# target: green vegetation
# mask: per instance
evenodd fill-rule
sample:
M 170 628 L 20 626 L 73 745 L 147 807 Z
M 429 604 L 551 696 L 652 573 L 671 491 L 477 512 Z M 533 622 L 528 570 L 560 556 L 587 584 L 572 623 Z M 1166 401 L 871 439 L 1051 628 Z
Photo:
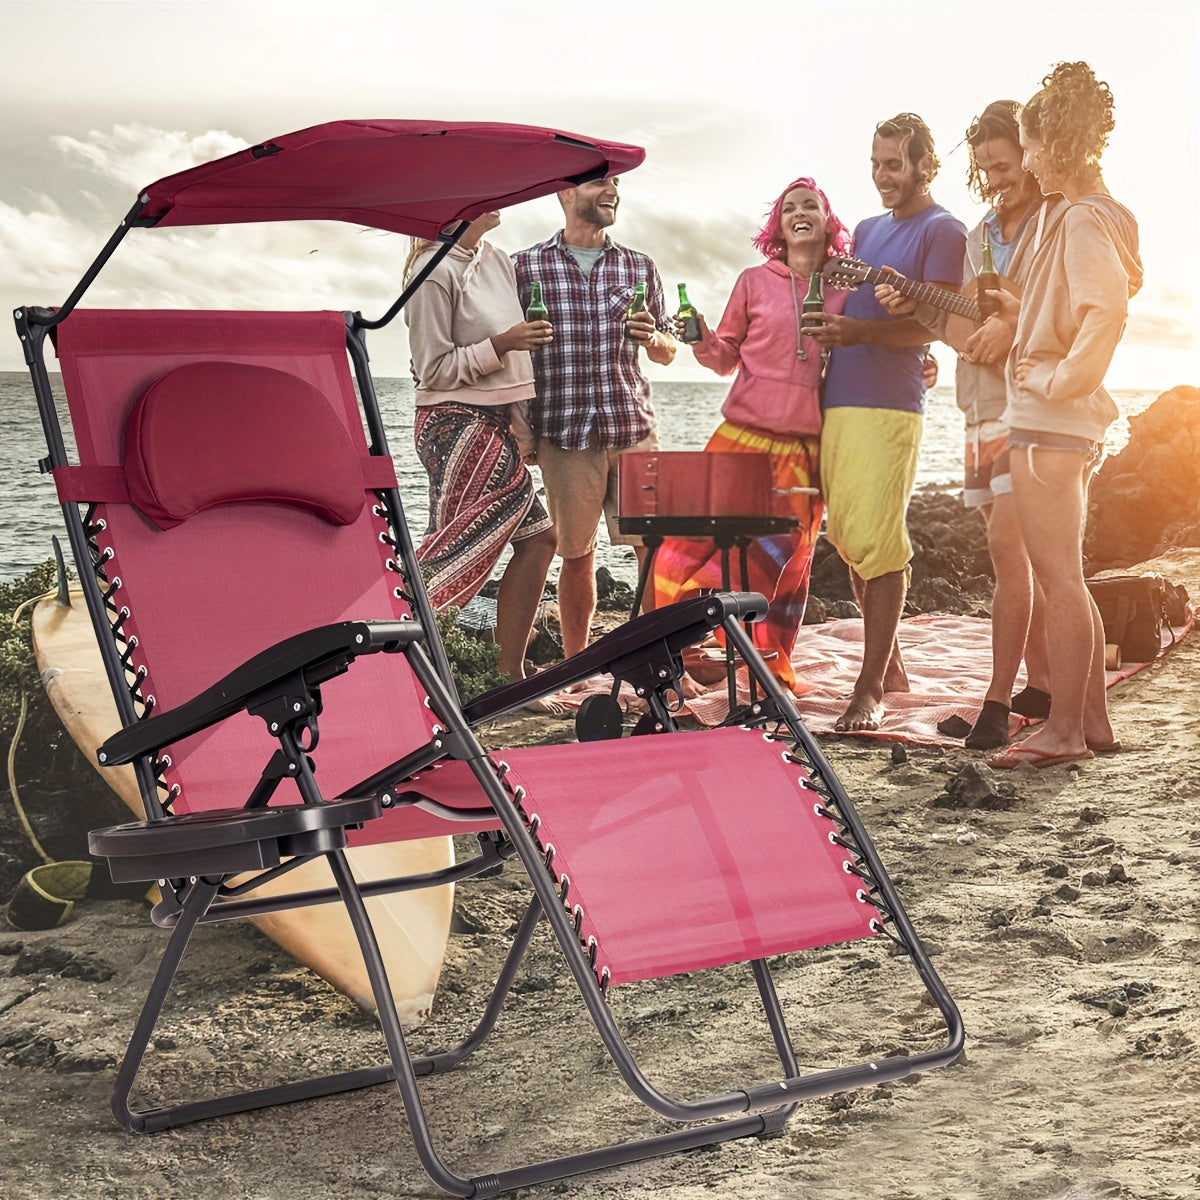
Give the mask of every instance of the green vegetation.
M 497 646 L 478 637 L 463 628 L 458 622 L 458 609 L 451 608 L 436 614 L 438 628 L 459 694 L 466 701 L 492 688 L 509 682 L 508 677 L 498 670 L 499 651 Z
M 31 644 L 30 623 L 31 601 L 56 587 L 54 562 L 48 560 L 16 580 L 0 582 L 0 738 L 7 747 L 20 720 L 23 694 L 26 703 L 25 729 L 22 740 L 30 739 L 33 744 L 57 742 L 62 734 L 61 727 L 41 687 Z

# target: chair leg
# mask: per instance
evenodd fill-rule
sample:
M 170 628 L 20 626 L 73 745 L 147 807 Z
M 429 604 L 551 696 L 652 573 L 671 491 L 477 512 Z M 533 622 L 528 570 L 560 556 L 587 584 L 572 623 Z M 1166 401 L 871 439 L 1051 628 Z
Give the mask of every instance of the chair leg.
M 769 968 L 764 960 L 752 960 L 751 966 L 784 1073 L 787 1078 L 797 1077 L 800 1071 L 784 1016 Z M 800 1104 L 792 1103 L 765 1115 L 773 1118 L 767 1133 L 780 1133 Z
M 175 1122 L 163 1120 L 160 1114 L 167 1110 L 134 1111 L 129 1105 L 129 1096 L 173 980 L 196 925 L 217 894 L 218 886 L 199 879 L 192 887 L 183 903 L 178 922 L 168 942 L 117 1074 L 111 1104 L 114 1115 L 123 1126 L 135 1132 L 148 1132 L 164 1128 Z
M 760 1136 L 780 1128 L 779 1110 L 701 1124 L 658 1136 L 540 1162 L 484 1176 L 465 1178 L 450 1171 L 435 1149 L 419 1091 L 414 1063 L 409 1055 L 380 954 L 363 900 L 340 850 L 327 855 L 348 910 L 373 987 L 381 1026 L 395 1069 L 395 1081 L 405 1107 L 417 1155 L 432 1181 L 450 1194 L 473 1198 L 490 1197 L 508 1190 L 741 1137 Z M 535 896 L 528 909 L 516 938 L 527 945 L 540 916 L 541 903 Z M 517 954 L 515 945 L 505 964 L 503 993 L 498 985 L 493 995 L 506 993 L 525 946 Z M 502 1005 L 494 1002 L 488 1006 L 494 1022 Z M 487 1035 L 480 1021 L 480 1037 Z
M 395 1071 L 395 1081 L 405 1107 L 417 1155 L 432 1181 L 452 1195 L 470 1197 L 477 1194 L 476 1184 L 448 1170 L 434 1148 L 418 1087 L 413 1063 L 408 1051 L 381 955 L 366 908 L 343 852 L 339 850 L 326 855 L 355 932 L 375 997 L 378 1017 Z
M 473 1031 L 453 1050 L 435 1052 L 413 1058 L 414 1071 L 417 1077 L 450 1070 L 458 1065 L 479 1048 L 493 1030 L 503 1008 L 522 961 L 543 914 L 540 902 L 535 896 L 531 901 L 514 935 L 513 940 L 484 1011 Z
M 134 1132 L 153 1132 L 201 1120 L 389 1083 L 395 1078 L 392 1062 L 271 1087 L 158 1108 L 135 1110 L 128 1101 L 175 976 L 194 931 L 218 893 L 219 885 L 199 879 L 187 893 L 116 1077 L 110 1108 L 120 1125 Z

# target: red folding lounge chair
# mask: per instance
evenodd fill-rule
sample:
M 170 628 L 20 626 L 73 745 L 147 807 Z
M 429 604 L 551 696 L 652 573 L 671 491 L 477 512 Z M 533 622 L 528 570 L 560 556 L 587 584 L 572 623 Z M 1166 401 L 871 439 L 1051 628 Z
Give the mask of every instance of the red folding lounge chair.
M 432 1179 L 452 1195 L 479 1196 L 685 1148 L 780 1130 L 802 1098 L 894 1079 L 952 1062 L 962 1048 L 962 1026 L 843 787 L 740 624 L 766 611 L 762 596 L 725 594 L 688 601 L 634 620 L 565 664 L 460 704 L 422 585 L 367 364 L 364 333 L 394 316 L 405 297 L 379 322 L 341 313 L 120 312 L 76 309 L 78 298 L 130 226 L 324 216 L 452 240 L 478 212 L 636 166 L 640 150 L 524 127 L 349 121 L 287 136 L 150 186 L 62 309 L 17 312 L 68 532 L 125 728 L 102 746 L 101 762 L 136 765 L 147 819 L 92 833 L 92 846 L 118 880 L 157 880 L 162 894 L 153 919 L 172 933 L 115 1084 L 113 1113 L 138 1132 L 394 1080 L 403 1100 L 418 1157 Z M 137 1111 L 130 1095 L 176 970 L 196 925 L 313 902 L 345 905 L 367 968 L 389 1056 L 382 1064 L 249 1092 Z M 602 1041 L 630 1089 L 655 1112 L 682 1124 L 674 1131 L 530 1165 L 460 1175 L 436 1151 L 417 1078 L 451 1070 L 479 1048 L 495 1023 L 538 923 L 546 918 Z M 409 1054 L 363 897 L 466 879 L 516 858 L 528 876 L 531 899 L 476 1027 L 451 1051 Z M 772 956 L 863 939 L 881 958 L 906 957 L 945 1021 L 944 1045 L 851 1065 L 801 1071 L 767 961 Z M 766 1041 L 781 1062 L 777 1078 L 732 1080 L 717 1094 L 678 1099 L 647 1079 L 617 1026 L 609 1001 L 612 987 L 735 963 L 748 963 L 764 1007 Z M 649 705 L 648 736 L 487 753 L 473 727 L 567 683 L 604 671 L 631 682 Z M 721 625 L 763 690 L 744 726 L 680 733 L 670 715 L 684 650 Z M 345 846 L 468 832 L 478 835 L 479 854 L 434 875 L 357 884 L 346 864 Z M 335 887 L 248 899 L 246 891 L 319 857 L 328 862 Z M 69 461 L 43 358 L 47 337 L 55 339 L 77 452 Z

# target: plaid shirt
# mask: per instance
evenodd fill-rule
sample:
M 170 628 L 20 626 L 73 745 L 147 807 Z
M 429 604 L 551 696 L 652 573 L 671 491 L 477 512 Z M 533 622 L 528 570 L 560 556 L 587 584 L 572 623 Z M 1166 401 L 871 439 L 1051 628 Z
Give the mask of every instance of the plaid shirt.
M 649 256 L 622 246 L 605 236 L 602 253 L 586 277 L 558 232 L 550 239 L 513 255 L 521 304 L 527 307 L 532 281 L 539 279 L 554 331 L 554 342 L 532 352 L 537 397 L 530 404 L 532 424 L 538 435 L 566 449 L 585 449 L 594 430 L 600 447 L 626 449 L 648 436 L 655 425 L 650 385 L 638 364 L 638 344 L 625 335 L 623 319 L 637 282 L 646 282 L 646 303 L 662 332 L 673 332 L 658 271 Z

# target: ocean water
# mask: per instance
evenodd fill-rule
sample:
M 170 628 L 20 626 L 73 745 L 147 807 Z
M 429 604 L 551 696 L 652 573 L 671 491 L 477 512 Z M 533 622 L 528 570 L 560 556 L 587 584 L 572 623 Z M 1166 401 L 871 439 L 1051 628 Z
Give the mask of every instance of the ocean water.
M 51 536 L 57 533 L 64 542 L 61 514 L 51 479 L 38 471 L 37 463 L 47 452 L 28 375 L 0 371 L 0 580 L 15 578 L 52 555 Z M 660 426 L 660 442 L 665 450 L 701 450 L 720 419 L 720 407 L 728 387 L 725 382 L 655 382 L 654 400 Z M 401 379 L 376 380 L 392 454 L 396 460 L 406 513 L 419 542 L 428 513 L 426 477 L 412 450 L 413 395 L 411 382 Z M 962 422 L 951 385 L 935 388 L 928 403 L 918 482 L 955 489 L 961 484 Z M 1119 450 L 1128 439 L 1128 418 L 1143 411 L 1157 396 L 1151 391 L 1113 392 L 1122 415 L 1109 430 L 1108 453 Z M 608 566 L 616 577 L 632 583 L 637 573 L 631 548 L 609 546 L 602 524 L 596 564 Z

